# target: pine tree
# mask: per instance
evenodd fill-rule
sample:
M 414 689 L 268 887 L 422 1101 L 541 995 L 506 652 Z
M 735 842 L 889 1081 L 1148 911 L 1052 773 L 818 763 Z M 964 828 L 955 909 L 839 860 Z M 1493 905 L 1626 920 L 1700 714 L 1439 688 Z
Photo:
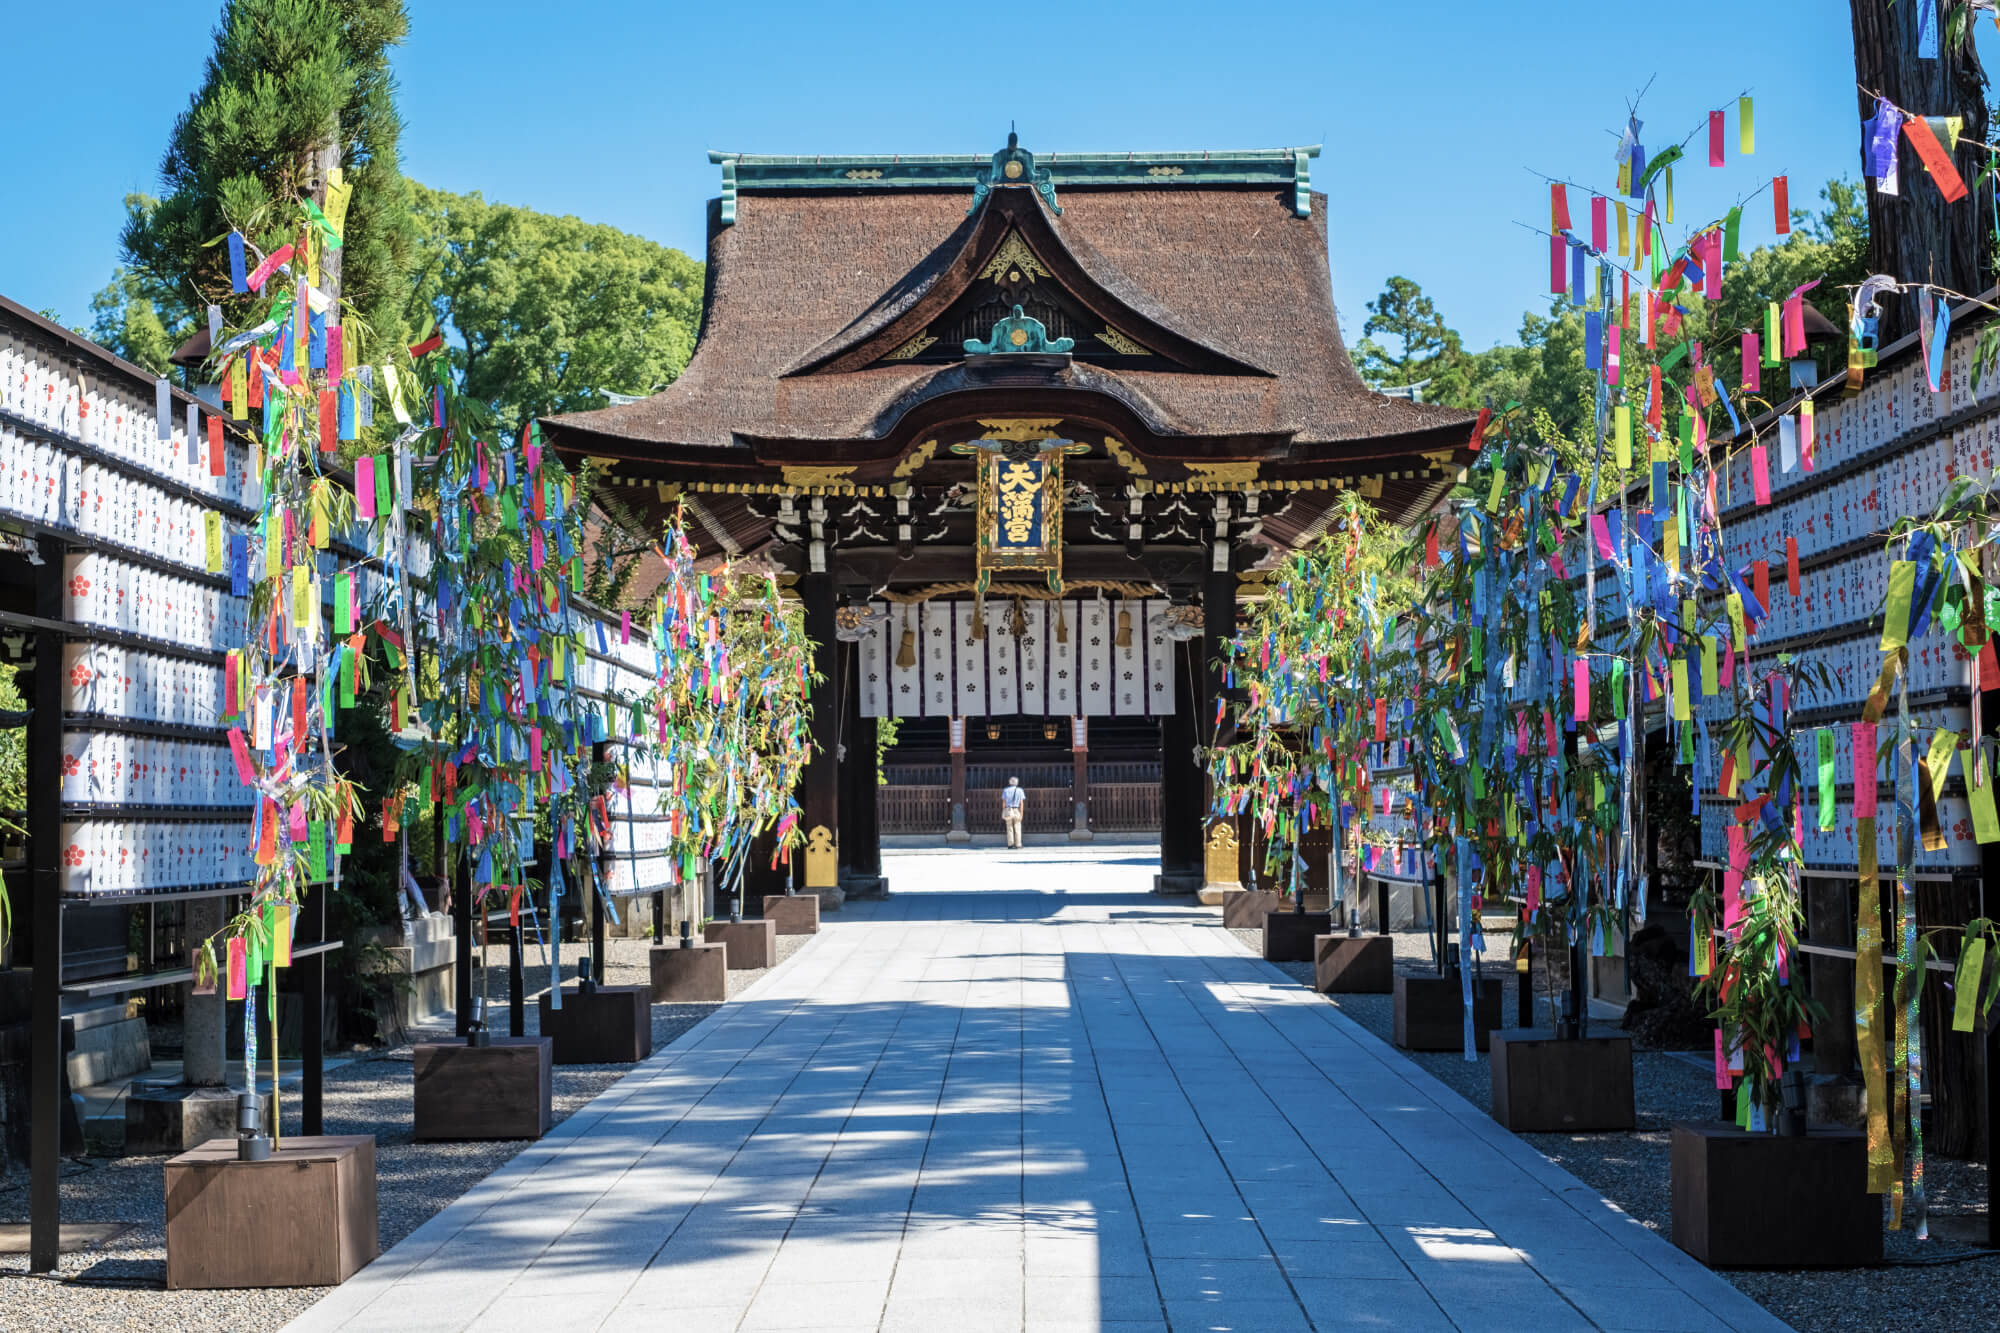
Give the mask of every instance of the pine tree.
M 352 188 L 340 258 L 344 325 L 365 330 L 364 356 L 403 337 L 410 298 L 405 274 L 415 235 L 408 184 L 399 171 L 397 146 L 400 130 L 387 54 L 408 30 L 402 0 L 227 0 L 201 87 L 177 121 L 162 166 L 163 196 L 132 213 L 121 237 L 125 261 L 161 296 L 163 324 L 182 329 L 200 326 L 209 303 L 222 305 L 226 324 L 240 325 L 257 297 L 232 294 L 227 247 L 219 243 L 233 227 L 266 254 L 294 239 L 297 213 L 289 201 L 312 192 L 316 158 L 331 144 Z

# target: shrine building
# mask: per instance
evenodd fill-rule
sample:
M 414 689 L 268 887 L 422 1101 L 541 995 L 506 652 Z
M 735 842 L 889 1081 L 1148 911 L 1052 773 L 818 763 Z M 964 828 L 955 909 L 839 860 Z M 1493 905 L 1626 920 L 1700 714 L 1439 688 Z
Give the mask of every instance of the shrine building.
M 698 345 L 682 377 L 652 398 L 545 421 L 548 436 L 570 460 L 597 459 L 622 500 L 653 524 L 681 503 L 703 558 L 761 557 L 794 576 L 824 682 L 813 695 L 816 750 L 800 796 L 809 844 L 794 866 L 800 886 L 828 897 L 879 890 L 882 824 L 952 840 L 999 827 L 999 787 L 1013 774 L 1030 788 L 1029 828 L 1086 839 L 1094 827 L 1158 827 L 1163 892 L 1242 878 L 1249 846 L 1212 820 L 1199 756 L 1215 721 L 1219 646 L 1274 563 L 1324 532 L 1340 489 L 1353 488 L 1402 521 L 1441 499 L 1466 459 L 1469 414 L 1369 391 L 1349 361 L 1330 290 L 1326 196 L 1309 187 L 1316 146 L 1246 152 L 1032 154 L 1013 137 L 991 156 L 796 157 L 714 153 L 722 190 L 708 205 L 707 283 Z M 886 787 L 876 784 L 877 724 L 899 718 Z

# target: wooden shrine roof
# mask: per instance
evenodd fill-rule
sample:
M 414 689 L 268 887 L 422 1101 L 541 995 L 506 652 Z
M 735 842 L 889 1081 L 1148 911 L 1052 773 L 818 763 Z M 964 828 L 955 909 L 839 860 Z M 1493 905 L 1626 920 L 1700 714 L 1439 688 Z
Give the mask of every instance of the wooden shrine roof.
M 1009 371 L 1008 392 L 1036 391 L 1040 411 L 1060 411 L 1066 399 L 1099 398 L 1127 441 L 1151 457 L 1239 458 L 1340 463 L 1408 456 L 1462 446 L 1470 414 L 1372 393 L 1349 362 L 1331 295 L 1324 196 L 1305 188 L 1306 149 L 1256 154 L 1062 158 L 1042 183 L 1001 181 L 995 154 L 992 189 L 976 183 L 983 158 L 865 159 L 726 158 L 726 196 L 709 204 L 708 282 L 701 335 L 692 361 L 674 385 L 640 402 L 552 418 L 549 433 L 564 451 L 708 468 L 764 466 L 893 457 L 976 396 L 990 417 L 995 383 L 971 358 L 918 361 L 891 355 L 925 337 L 1005 244 L 1023 241 L 1082 312 L 1157 354 L 1108 358 L 1092 344 L 1064 364 Z

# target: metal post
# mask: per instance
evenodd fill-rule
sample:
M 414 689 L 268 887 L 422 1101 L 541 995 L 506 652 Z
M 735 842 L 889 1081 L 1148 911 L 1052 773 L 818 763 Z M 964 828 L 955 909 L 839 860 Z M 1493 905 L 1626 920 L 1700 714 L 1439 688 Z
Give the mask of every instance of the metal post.
M 1531 939 L 1523 939 L 1520 952 L 1526 966 L 1518 971 L 1517 996 L 1517 1026 L 1525 1030 L 1534 1028 L 1533 955 L 1533 944 Z
M 652 922 L 651 939 L 653 944 L 658 945 L 662 943 L 664 938 L 663 932 L 666 896 L 663 889 L 652 894 Z
M 323 1134 L 324 1006 L 325 953 L 315 952 L 300 960 L 299 973 L 302 992 L 301 1055 L 301 1132 L 308 1137 Z M 331 884 L 310 886 L 299 914 L 304 936 L 303 943 L 311 947 L 325 940 L 326 901 Z
M 525 1008 L 524 1001 L 525 977 L 522 926 L 516 921 L 511 923 L 508 930 L 509 1020 L 509 1036 L 520 1037 L 525 1036 Z
M 594 891 L 590 899 L 591 915 L 591 975 L 593 980 L 601 985 L 605 979 L 605 961 L 606 937 L 604 900 Z
M 1446 887 L 1444 874 L 1438 870 L 1433 876 L 1433 928 L 1435 933 L 1436 949 L 1435 957 L 1440 976 L 1447 973 L 1448 936 L 1445 912 Z
M 472 927 L 472 898 L 469 867 L 462 858 L 453 858 L 459 862 L 452 869 L 452 911 L 455 945 L 455 1024 L 457 1036 L 466 1036 L 471 1029 L 474 990 L 472 964 L 474 937 Z
M 64 1103 L 66 1078 L 61 1026 L 62 918 L 59 871 L 62 680 L 62 645 L 54 633 L 43 629 L 36 632 L 27 745 L 28 894 L 32 916 L 29 928 L 32 965 L 29 1052 L 30 1072 L 30 1272 L 54 1272 L 60 1253 L 60 1182 L 62 1127 L 70 1112 Z M 36 615 L 52 620 L 61 618 L 63 557 L 60 543 L 46 538 L 41 543 L 42 562 L 33 568 Z
M 1377 934 L 1386 935 L 1391 934 L 1390 913 L 1390 888 L 1387 880 L 1378 878 L 1376 882 L 1376 905 L 1378 924 Z

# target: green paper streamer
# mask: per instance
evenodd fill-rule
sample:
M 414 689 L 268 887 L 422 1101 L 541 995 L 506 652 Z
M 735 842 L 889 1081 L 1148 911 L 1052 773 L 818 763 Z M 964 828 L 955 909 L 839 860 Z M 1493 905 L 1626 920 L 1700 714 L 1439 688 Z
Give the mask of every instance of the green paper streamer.
M 1986 940 L 1976 938 L 1965 949 L 1959 961 L 1954 983 L 1956 994 L 1953 1019 L 1953 1032 L 1968 1033 L 1973 1032 L 1977 1006 L 1976 1002 L 1986 949 Z
M 1835 734 L 1829 726 L 1817 730 L 1818 786 L 1818 829 L 1823 832 L 1833 830 L 1836 821 L 1835 770 Z

